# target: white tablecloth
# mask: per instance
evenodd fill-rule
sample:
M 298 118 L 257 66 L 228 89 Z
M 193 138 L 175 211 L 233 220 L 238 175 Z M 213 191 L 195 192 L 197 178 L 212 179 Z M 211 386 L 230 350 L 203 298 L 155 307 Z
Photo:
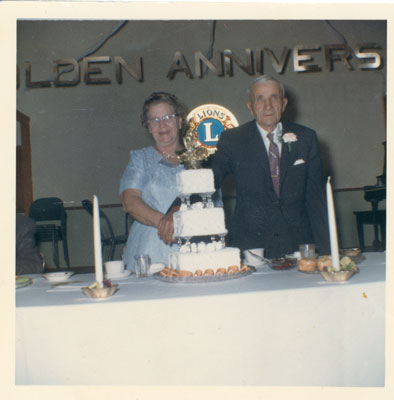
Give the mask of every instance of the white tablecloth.
M 100 301 L 88 299 L 79 288 L 94 281 L 94 274 L 76 275 L 70 279 L 78 282 L 56 289 L 40 276 L 35 276 L 33 285 L 16 291 L 16 384 L 95 385 L 241 385 L 316 386 L 385 386 L 385 253 L 365 253 L 366 259 L 358 265 L 360 271 L 345 283 L 328 283 L 318 274 L 304 274 L 296 270 L 278 271 L 263 269 L 243 278 L 225 282 L 202 284 L 171 284 L 158 281 L 152 277 L 139 279 L 134 276 L 118 281 L 120 289 L 113 297 Z

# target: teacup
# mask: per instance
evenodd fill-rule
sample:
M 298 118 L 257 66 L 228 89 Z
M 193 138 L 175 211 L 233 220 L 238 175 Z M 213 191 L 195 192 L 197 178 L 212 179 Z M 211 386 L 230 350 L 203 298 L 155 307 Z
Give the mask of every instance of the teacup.
M 264 248 L 256 248 L 252 249 L 244 250 L 243 254 L 245 263 L 248 265 L 254 266 L 262 264 L 264 261 Z
M 124 271 L 125 265 L 123 260 L 117 260 L 113 261 L 108 261 L 104 263 L 105 271 L 107 276 L 118 276 L 124 273 Z

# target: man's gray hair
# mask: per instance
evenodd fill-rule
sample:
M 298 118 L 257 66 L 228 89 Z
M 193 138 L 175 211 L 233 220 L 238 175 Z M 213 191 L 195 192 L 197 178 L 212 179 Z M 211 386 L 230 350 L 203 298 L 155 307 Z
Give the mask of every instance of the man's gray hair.
M 285 90 L 283 84 L 277 79 L 270 75 L 262 75 L 254 79 L 254 80 L 251 84 L 248 89 L 248 97 L 250 98 L 253 88 L 256 84 L 267 82 L 274 82 L 278 84 L 279 86 L 282 97 L 285 97 Z

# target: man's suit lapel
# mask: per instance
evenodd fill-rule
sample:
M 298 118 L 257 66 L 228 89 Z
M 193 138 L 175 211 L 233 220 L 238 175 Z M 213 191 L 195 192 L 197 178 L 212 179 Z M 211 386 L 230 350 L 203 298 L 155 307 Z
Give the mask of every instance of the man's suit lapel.
M 259 166 L 264 173 L 267 173 L 270 177 L 269 166 L 269 162 L 267 152 L 262 138 L 261 137 L 260 133 L 257 128 L 256 123 L 253 123 L 249 130 L 249 140 L 248 157 L 255 158 L 258 162 Z
M 289 147 L 287 143 L 283 142 L 282 143 L 281 153 L 280 168 L 280 184 L 281 186 L 284 181 L 285 177 L 289 167 L 290 166 L 294 163 L 297 142 L 295 142 L 291 144 L 292 148 L 291 147 L 291 152 L 289 152 Z M 282 137 L 286 134 L 284 133 L 290 132 L 286 123 L 282 123 Z

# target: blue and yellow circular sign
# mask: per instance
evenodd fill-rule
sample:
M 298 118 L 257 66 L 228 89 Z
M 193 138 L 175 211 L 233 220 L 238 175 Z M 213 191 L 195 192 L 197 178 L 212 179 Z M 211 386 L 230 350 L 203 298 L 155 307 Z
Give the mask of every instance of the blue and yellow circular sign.
M 238 122 L 235 117 L 230 111 L 223 107 L 215 104 L 205 104 L 193 109 L 186 118 L 188 124 L 188 128 L 184 140 L 187 149 L 192 142 L 195 147 L 203 147 L 209 154 L 213 154 L 216 150 L 216 145 L 223 131 L 238 126 Z

